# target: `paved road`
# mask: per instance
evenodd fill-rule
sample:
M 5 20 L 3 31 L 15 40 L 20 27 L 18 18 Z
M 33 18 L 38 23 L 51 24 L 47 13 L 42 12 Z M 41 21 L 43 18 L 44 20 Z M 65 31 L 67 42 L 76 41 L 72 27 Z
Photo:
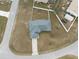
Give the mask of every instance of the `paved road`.
M 42 55 L 36 56 L 22 56 L 11 54 L 8 53 L 8 51 L 4 51 L 3 49 L 3 53 L 2 51 L 0 57 L 2 59 L 56 59 L 58 57 L 63 56 L 69 54 L 76 55 L 77 57 L 77 51 L 78 53 L 77 49 L 78 45 L 77 46 L 78 42 L 76 41 L 75 43 L 67 47 L 54 52 Z M 4 58 L 4 56 L 5 56 L 5 57 Z
M 18 6 L 19 0 L 14 0 L 12 3 L 9 16 L 8 19 L 7 24 L 4 35 L 3 40 L 3 41 L 0 46 L 2 50 L 8 51 L 10 54 L 9 46 L 9 42 L 11 34 L 12 28 L 14 23 L 15 17 L 17 13 Z

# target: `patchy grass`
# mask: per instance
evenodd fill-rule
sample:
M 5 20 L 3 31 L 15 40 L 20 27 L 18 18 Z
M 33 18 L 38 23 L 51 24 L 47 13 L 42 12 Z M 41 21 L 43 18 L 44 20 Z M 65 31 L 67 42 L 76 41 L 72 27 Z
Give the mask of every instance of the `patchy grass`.
M 48 52 L 56 51 L 57 50 L 65 47 L 71 44 L 77 40 L 77 22 L 75 22 L 73 26 L 69 32 L 67 33 L 63 28 L 57 19 L 55 15 L 56 14 L 50 13 L 50 17 L 52 25 L 52 31 L 50 32 L 44 32 L 40 33 L 40 38 L 38 40 L 38 45 L 39 53 L 42 54 Z
M 78 59 L 78 56 L 71 55 L 67 55 L 59 58 L 57 59 Z
M 7 11 L 9 11 L 11 7 L 12 1 L 11 3 L 5 2 L 4 1 L 2 5 L 0 1 L 0 10 Z
M 1 42 L 5 31 L 7 20 L 7 18 L 5 17 L 0 16 L 0 44 Z

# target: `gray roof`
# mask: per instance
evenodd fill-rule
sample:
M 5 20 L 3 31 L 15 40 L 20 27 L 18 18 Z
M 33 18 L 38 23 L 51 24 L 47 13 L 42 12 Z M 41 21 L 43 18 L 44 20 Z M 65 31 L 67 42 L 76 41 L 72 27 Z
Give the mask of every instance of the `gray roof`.
M 51 31 L 51 24 L 50 20 L 46 20 L 42 19 L 44 20 L 38 20 L 30 21 L 29 24 L 29 29 L 31 38 L 37 38 L 38 37 L 40 32 L 47 31 Z

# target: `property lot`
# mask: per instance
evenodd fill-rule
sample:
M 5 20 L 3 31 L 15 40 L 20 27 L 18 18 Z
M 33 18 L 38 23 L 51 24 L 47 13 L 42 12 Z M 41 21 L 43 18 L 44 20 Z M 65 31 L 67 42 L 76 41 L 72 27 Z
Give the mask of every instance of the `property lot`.
M 48 11 L 46 11 L 38 9 L 33 9 L 32 19 L 34 20 L 41 19 L 39 20 L 44 19 L 48 19 Z
M 11 37 L 10 44 L 10 48 L 13 53 L 21 55 L 31 55 L 32 53 L 32 42 L 30 37 L 29 36 L 28 23 L 31 17 L 32 11 L 32 0 L 27 0 L 23 1 L 25 0 L 20 0 L 19 4 L 18 13 L 16 17 L 14 26 L 13 31 Z
M 57 19 L 55 15 L 55 14 L 50 12 L 50 17 L 52 25 L 52 31 L 50 32 L 44 32 L 40 33 L 40 38 L 38 40 L 38 45 L 39 53 L 42 54 L 47 52 L 51 52 L 65 47 L 71 44 L 77 40 L 77 21 L 76 21 L 70 31 L 67 33 L 63 28 Z
M 5 30 L 7 21 L 7 18 L 5 17 L 0 16 L 0 44 L 2 41 Z
M 39 54 L 43 54 L 49 52 L 55 51 L 59 49 L 63 48 L 75 42 L 76 40 L 77 42 L 77 33 L 78 35 L 77 30 L 77 28 L 78 24 L 76 19 L 76 21 L 68 33 L 66 32 L 58 20 L 55 14 L 51 12 L 50 12 L 48 16 L 48 11 L 46 11 L 38 9 L 33 8 L 32 10 L 33 4 L 33 0 L 20 0 L 19 5 L 18 11 L 15 21 L 13 29 L 11 36 L 10 45 L 9 43 L 11 51 L 16 54 L 21 55 L 31 55 L 32 53 L 32 39 L 30 37 L 29 33 L 29 29 L 28 24 L 30 20 L 45 19 L 49 19 L 49 15 L 50 15 L 51 25 L 52 23 L 51 27 L 52 25 L 52 31 L 50 32 L 42 32 L 39 34 L 38 45 L 38 50 Z M 64 12 L 60 11 L 57 11 L 62 8 L 60 7 L 59 7 L 56 11 L 56 12 L 60 18 L 61 19 L 63 19 L 64 15 Z M 47 4 L 46 3 L 44 7 L 43 2 L 42 4 L 38 3 L 40 4 L 37 3 L 36 6 L 34 3 L 34 6 L 38 7 L 47 8 Z M 57 4 L 57 6 L 56 9 L 58 6 Z M 43 6 L 40 6 L 41 5 Z
M 0 0 L 0 10 L 7 11 L 9 11 L 11 7 L 12 2 L 7 2 L 5 1 L 1 2 Z

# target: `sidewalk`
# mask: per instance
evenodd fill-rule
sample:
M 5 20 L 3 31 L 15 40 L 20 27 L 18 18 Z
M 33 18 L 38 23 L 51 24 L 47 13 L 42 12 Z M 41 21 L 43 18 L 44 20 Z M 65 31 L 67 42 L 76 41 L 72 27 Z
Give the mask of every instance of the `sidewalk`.
M 0 12 L 0 16 L 3 16 L 8 18 L 9 16 L 9 12 L 1 11 Z

